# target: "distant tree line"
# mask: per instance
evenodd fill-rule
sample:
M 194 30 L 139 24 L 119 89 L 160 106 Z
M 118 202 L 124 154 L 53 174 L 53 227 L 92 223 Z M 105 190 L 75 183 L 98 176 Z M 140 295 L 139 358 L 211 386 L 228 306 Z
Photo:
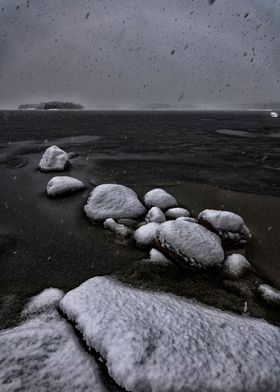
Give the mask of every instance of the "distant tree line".
M 50 102 L 42 102 L 38 104 L 23 104 L 19 105 L 18 109 L 21 110 L 36 109 L 40 110 L 59 109 L 83 109 L 83 107 L 81 104 L 77 104 L 72 102 L 49 101 Z

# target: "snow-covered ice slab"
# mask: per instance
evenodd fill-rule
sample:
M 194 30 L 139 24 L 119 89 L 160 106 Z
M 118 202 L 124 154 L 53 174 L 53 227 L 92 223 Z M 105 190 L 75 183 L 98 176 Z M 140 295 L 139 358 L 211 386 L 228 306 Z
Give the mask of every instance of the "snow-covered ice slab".
M 57 177 L 54 177 L 48 182 L 47 186 L 46 191 L 49 196 L 63 195 L 64 194 L 70 193 L 81 190 L 85 188 L 85 186 L 82 181 L 79 180 L 69 176 L 55 176 Z
M 87 391 L 102 392 L 106 391 L 101 382 L 98 366 L 93 358 L 84 349 L 75 334 L 71 325 L 58 314 L 56 307 L 65 293 L 57 289 L 47 289 L 37 296 L 33 298 L 24 311 L 27 319 L 16 327 L 0 331 L 0 392 L 24 391 L 29 392 L 42 392 L 51 391 L 64 392 L 75 391 L 82 392 Z
M 84 208 L 84 210 L 88 218 L 94 220 L 105 220 L 108 218 L 118 219 L 123 218 L 131 218 L 129 219 L 137 218 L 146 212 L 145 208 L 139 200 L 136 193 L 131 189 L 123 185 L 115 184 L 103 184 L 94 188 Z
M 87 281 L 77 288 L 67 293 L 60 303 L 60 307 L 70 320 L 74 321 L 81 332 L 87 344 L 97 350 L 105 360 L 110 374 L 118 384 L 130 391 L 139 392 L 145 391 L 158 392 L 211 392 L 215 391 L 239 392 L 243 391 L 276 392 L 280 390 L 279 368 L 280 364 L 280 329 L 263 321 L 247 317 L 238 316 L 180 298 L 172 294 L 142 290 L 123 284 L 113 277 L 96 277 Z
M 48 148 L 47 148 L 41 159 L 39 163 L 39 167 L 41 171 L 47 172 L 52 171 L 63 171 L 69 164 L 69 157 L 67 153 L 65 151 L 54 145 Z
M 146 193 L 144 197 L 144 204 L 148 207 L 150 208 L 154 206 L 164 210 L 170 208 L 175 207 L 177 206 L 177 202 L 175 198 L 164 190 L 160 188 L 156 188 Z
M 199 214 L 198 218 L 198 222 L 203 225 L 217 233 L 221 237 L 223 241 L 237 245 L 243 245 L 248 242 L 251 237 L 249 230 L 245 224 L 242 217 L 232 212 L 218 210 L 206 209 Z
M 224 252 L 222 248 L 220 238 L 215 234 L 204 227 L 198 224 L 180 219 L 176 219 L 161 224 L 158 229 L 156 235 L 156 243 L 160 250 L 165 254 L 181 264 L 181 265 L 202 268 L 209 267 L 221 264 L 224 259 Z

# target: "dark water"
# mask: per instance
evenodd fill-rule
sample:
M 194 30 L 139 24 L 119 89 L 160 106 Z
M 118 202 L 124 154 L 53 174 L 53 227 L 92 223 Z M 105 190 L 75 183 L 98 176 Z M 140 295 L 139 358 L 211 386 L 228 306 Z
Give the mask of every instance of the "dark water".
M 132 261 L 142 258 L 145 254 L 131 243 L 124 247 L 116 242 L 114 237 L 100 226 L 90 224 L 83 213 L 83 207 L 94 184 L 117 182 L 130 186 L 142 197 L 144 193 L 154 187 L 163 187 L 175 196 L 182 207 L 190 208 L 194 216 L 204 208 L 221 208 L 240 213 L 245 219 L 253 234 L 253 239 L 248 248 L 248 257 L 261 275 L 280 288 L 280 265 L 279 261 L 280 245 L 280 120 L 272 118 L 266 112 L 127 112 L 51 111 L 1 111 L 0 116 L 0 307 L 0 327 L 11 324 L 27 298 L 47 287 L 57 287 L 68 290 L 93 276 L 107 274 L 131 267 Z M 180 294 L 196 298 L 214 306 L 242 313 L 244 300 L 249 301 L 249 307 L 255 316 L 280 321 L 273 310 L 268 310 L 250 294 L 229 294 L 220 281 L 207 276 L 185 276 L 186 287 Z M 78 155 L 72 161 L 72 166 L 65 174 L 78 178 L 85 182 L 87 188 L 84 192 L 59 199 L 47 199 L 45 190 L 48 180 L 56 174 L 39 172 L 36 168 L 44 150 L 53 144 Z
M 73 138 L 76 151 L 80 144 L 86 144 L 87 148 L 80 153 L 89 155 L 89 162 L 93 156 L 96 164 L 101 161 L 104 176 L 122 182 L 126 166 L 134 170 L 128 172 L 126 178 L 133 175 L 150 177 L 152 183 L 154 178 L 162 177 L 162 181 L 181 181 L 192 180 L 230 189 L 275 195 L 280 196 L 280 119 L 271 118 L 268 112 L 101 112 L 83 111 L 59 112 L 53 111 L 49 112 L 11 111 L 9 112 L 0 112 L 0 142 L 2 147 L 7 143 L 21 142 L 32 139 L 48 145 L 55 139 L 83 135 L 79 142 L 79 137 Z M 10 161 L 2 164 L 11 165 L 21 165 L 17 152 L 28 152 L 33 146 L 25 145 L 11 154 Z M 71 140 L 63 139 L 62 144 L 71 146 Z M 116 161 L 114 165 L 105 166 L 106 161 Z M 37 145 L 33 148 L 41 150 L 45 147 Z M 97 137 L 88 139 L 85 135 Z

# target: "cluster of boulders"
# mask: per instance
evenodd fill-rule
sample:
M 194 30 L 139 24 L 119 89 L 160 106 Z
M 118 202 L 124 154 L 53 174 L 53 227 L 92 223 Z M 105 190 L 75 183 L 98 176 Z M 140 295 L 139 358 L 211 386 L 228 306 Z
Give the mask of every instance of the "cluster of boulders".
M 250 264 L 241 252 L 236 252 L 237 249 L 243 248 L 251 238 L 251 234 L 242 217 L 232 212 L 209 209 L 202 211 L 196 218 L 191 216 L 190 211 L 179 206 L 175 198 L 165 190 L 159 188 L 151 190 L 145 194 L 142 203 L 135 192 L 126 186 L 118 184 L 103 184 L 95 187 L 92 191 L 84 208 L 85 213 L 89 220 L 102 222 L 104 227 L 114 233 L 120 240 L 133 239 L 136 245 L 149 251 L 151 259 L 161 262 L 171 261 L 183 267 L 204 269 L 210 267 L 219 267 L 226 279 L 238 279 L 245 275 L 251 268 Z M 39 169 L 44 172 L 55 171 L 62 171 L 69 167 L 71 155 L 56 146 L 51 146 L 45 152 L 39 164 Z M 56 176 L 51 179 L 47 185 L 47 195 L 52 196 L 61 195 L 86 188 L 80 180 L 67 176 Z M 258 291 L 262 298 L 268 301 L 269 293 L 268 286 L 260 287 Z M 271 296 L 275 297 L 275 293 Z

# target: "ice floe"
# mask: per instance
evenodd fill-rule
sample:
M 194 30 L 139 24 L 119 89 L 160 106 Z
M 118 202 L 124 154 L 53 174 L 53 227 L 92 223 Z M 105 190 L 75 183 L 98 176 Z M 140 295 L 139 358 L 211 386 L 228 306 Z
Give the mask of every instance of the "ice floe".
M 73 192 L 81 190 L 85 188 L 85 186 L 82 181 L 79 180 L 69 176 L 55 176 L 57 177 L 53 177 L 48 183 L 47 186 L 46 191 L 49 196 L 63 195 L 64 194 Z
M 166 219 L 164 214 L 161 210 L 160 208 L 156 207 L 152 207 L 148 212 L 145 218 L 145 220 L 147 223 L 154 222 L 159 223 L 163 223 Z
M 165 254 L 171 257 L 171 260 L 177 261 L 184 266 L 198 267 L 203 268 L 221 264 L 224 259 L 224 252 L 222 248 L 220 238 L 215 234 L 199 224 L 176 219 L 174 220 L 168 221 L 160 225 L 157 231 L 156 242 L 159 249 Z
M 84 208 L 84 210 L 88 218 L 94 220 L 105 220 L 109 218 L 117 219 L 122 218 L 137 218 L 146 212 L 145 208 L 139 200 L 136 193 L 131 189 L 123 185 L 115 184 L 103 184 L 94 188 Z
M 29 392 L 33 391 L 40 392 L 51 391 L 64 392 L 75 391 L 82 392 L 87 390 L 99 392 L 105 392 L 100 376 L 99 369 L 93 357 L 86 352 L 76 336 L 71 325 L 57 312 L 56 308 L 64 293 L 56 289 L 48 289 L 32 299 L 24 311 L 24 315 L 28 318 L 16 327 L 0 331 L 0 364 L 0 392 L 24 391 Z
M 190 216 L 190 212 L 186 209 L 185 208 L 181 208 L 177 207 L 178 208 L 174 208 L 168 209 L 165 213 L 166 217 L 170 219 L 175 219 L 179 217 L 188 217 Z
M 223 241 L 230 244 L 239 245 L 243 245 L 248 242 L 251 237 L 249 230 L 245 224 L 242 217 L 232 212 L 208 209 L 206 209 L 199 214 L 198 219 L 199 223 L 205 226 L 209 229 L 215 232 L 221 237 Z
M 237 279 L 243 276 L 250 268 L 250 264 L 246 258 L 243 255 L 239 254 L 232 254 L 228 256 L 227 256 L 224 262 L 223 267 L 223 271 L 226 276 L 227 277 L 231 279 Z
M 170 208 L 177 206 L 177 202 L 175 198 L 164 190 L 159 188 L 156 188 L 146 193 L 144 197 L 144 202 L 146 206 L 150 208 L 154 206 L 164 210 Z
M 54 145 L 48 148 L 47 148 L 41 159 L 39 163 L 39 167 L 41 171 L 47 172 L 52 171 L 63 171 L 69 164 L 69 157 L 67 153 L 65 151 Z
M 266 284 L 261 284 L 258 288 L 258 292 L 263 299 L 267 302 L 275 305 L 280 306 L 280 291 L 279 291 L 272 287 Z
M 138 246 L 147 246 L 152 245 L 156 237 L 157 230 L 160 225 L 160 224 L 155 222 L 151 222 L 139 227 L 134 233 L 134 238 Z
M 77 288 L 67 293 L 60 303 L 60 307 L 67 317 L 75 323 L 88 345 L 98 351 L 105 360 L 109 373 L 117 383 L 129 391 L 140 392 L 144 391 L 162 392 L 239 391 L 278 392 L 280 388 L 279 366 L 280 348 L 280 329 L 262 320 L 234 315 L 167 293 L 140 289 L 120 282 L 114 277 L 96 277 L 87 281 Z

